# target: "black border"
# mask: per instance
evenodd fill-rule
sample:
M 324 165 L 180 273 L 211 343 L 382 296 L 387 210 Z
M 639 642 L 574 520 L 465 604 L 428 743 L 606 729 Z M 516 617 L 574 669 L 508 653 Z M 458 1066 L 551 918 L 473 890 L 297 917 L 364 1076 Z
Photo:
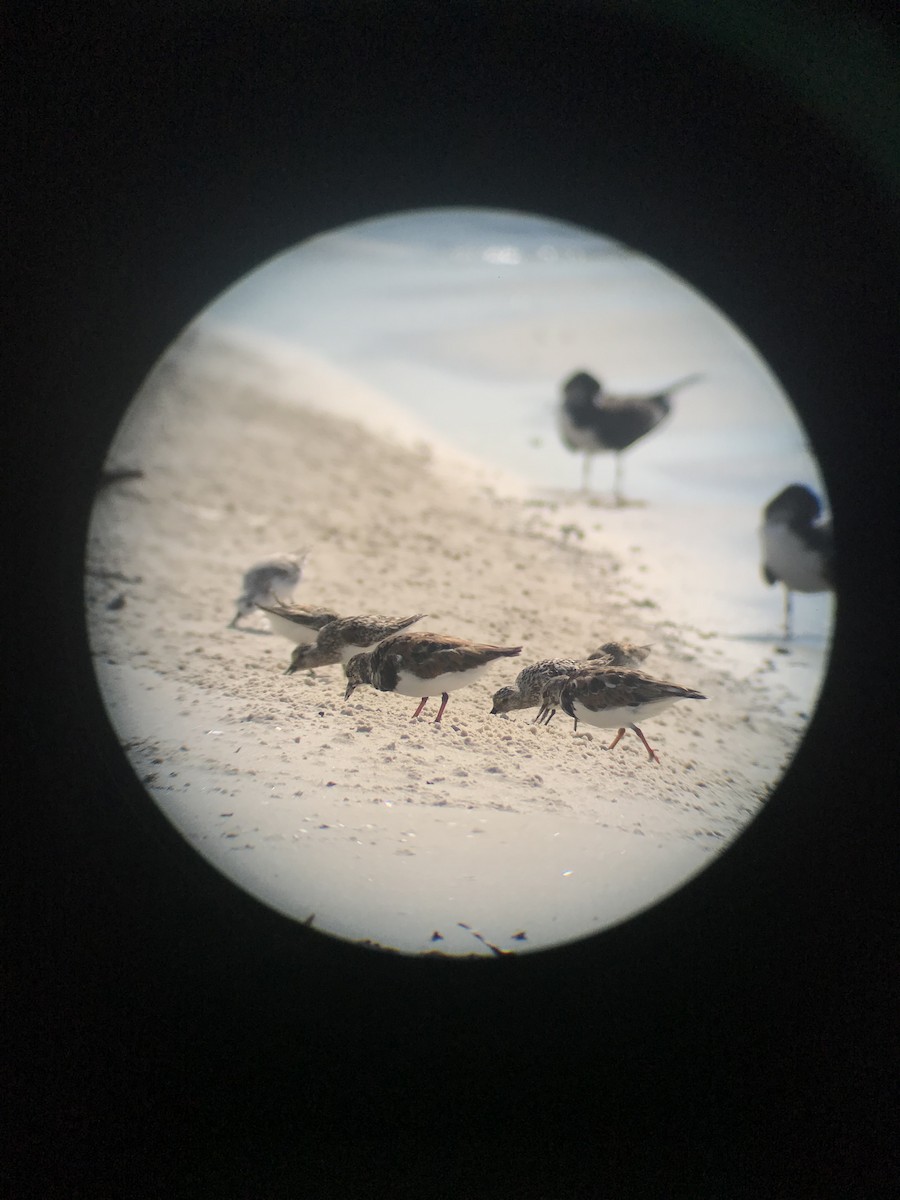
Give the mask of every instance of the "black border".
M 866 1194 L 885 1165 L 892 925 L 891 669 L 896 649 L 887 578 L 896 493 L 890 491 L 897 380 L 890 296 L 896 296 L 898 238 L 890 180 L 780 81 L 634 5 L 357 5 L 159 6 L 109 25 L 107 13 L 20 23 L 12 69 L 25 213 L 18 253 L 24 403 L 10 406 L 7 511 L 23 551 L 9 619 L 7 656 L 16 696 L 9 848 L 15 968 L 11 998 L 22 1003 L 10 1083 L 22 1129 L 20 1189 L 71 1195 L 159 1194 L 163 1189 L 217 1195 L 369 1194 L 379 1180 L 394 1195 L 711 1195 Z M 120 415 L 160 351 L 212 296 L 263 260 L 317 232 L 382 212 L 453 203 L 534 211 L 598 229 L 657 258 L 715 301 L 760 349 L 797 404 L 821 460 L 837 517 L 840 603 L 834 659 L 811 731 L 769 807 L 719 863 L 654 911 L 589 942 L 511 961 L 446 962 L 369 954 L 298 928 L 235 890 L 195 857 L 146 800 L 104 718 L 86 649 L 81 600 L 81 550 L 96 472 Z M 51 637 L 27 632 L 36 587 Z

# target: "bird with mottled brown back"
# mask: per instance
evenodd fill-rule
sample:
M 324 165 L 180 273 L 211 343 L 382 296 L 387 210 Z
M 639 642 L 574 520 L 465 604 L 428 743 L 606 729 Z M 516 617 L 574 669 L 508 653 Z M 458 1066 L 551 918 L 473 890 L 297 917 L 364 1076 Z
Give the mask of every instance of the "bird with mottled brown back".
M 434 723 L 440 722 L 451 692 L 478 680 L 496 659 L 518 655 L 523 647 L 506 647 L 475 642 L 453 636 L 422 631 L 398 634 L 384 640 L 369 653 L 357 655 L 346 664 L 347 683 L 345 701 L 360 684 L 368 684 L 378 690 L 421 698 L 413 718 L 418 717 L 430 696 L 441 695 L 442 701 Z

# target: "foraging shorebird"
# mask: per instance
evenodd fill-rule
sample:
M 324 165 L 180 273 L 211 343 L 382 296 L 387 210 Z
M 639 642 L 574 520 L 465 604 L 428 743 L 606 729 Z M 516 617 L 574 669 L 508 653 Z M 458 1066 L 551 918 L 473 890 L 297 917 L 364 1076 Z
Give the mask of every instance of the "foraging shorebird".
M 613 452 L 615 456 L 614 496 L 617 506 L 625 503 L 622 490 L 622 452 L 652 430 L 670 413 L 672 405 L 671 397 L 676 391 L 702 379 L 703 375 L 693 374 L 655 393 L 637 396 L 614 396 L 606 393 L 600 381 L 581 370 L 563 384 L 562 397 L 558 411 L 559 432 L 564 445 L 571 450 L 584 452 L 582 487 L 587 492 L 591 455 L 600 452 Z
M 585 664 L 587 660 L 563 659 L 544 659 L 536 662 L 523 669 L 516 678 L 514 685 L 501 687 L 492 697 L 491 715 L 498 715 L 517 710 L 538 706 L 544 688 L 550 679 L 561 677 L 565 679 Z
M 598 665 L 607 665 L 625 667 L 633 667 L 647 658 L 651 650 L 651 645 L 644 645 L 640 646 L 626 642 L 608 641 L 587 656 L 587 660 Z
M 379 690 L 421 699 L 412 719 L 418 718 L 429 697 L 440 695 L 442 699 L 435 721 L 440 722 L 448 701 L 450 692 L 476 681 L 497 658 L 517 656 L 523 647 L 506 647 L 472 642 L 461 638 L 428 632 L 399 633 L 382 641 L 371 652 L 356 655 L 344 666 L 348 681 L 345 696 L 345 702 L 359 685 L 367 684 Z
M 426 614 L 420 613 L 401 618 L 376 615 L 362 615 L 339 618 L 324 625 L 319 631 L 313 644 L 299 644 L 293 652 L 290 664 L 284 673 L 292 673 L 301 669 L 309 669 L 341 662 L 345 664 L 356 655 L 386 638 L 396 634 L 423 619 Z
M 636 646 L 629 643 L 608 642 L 583 659 L 544 659 L 530 665 L 522 670 L 517 677 L 513 686 L 502 687 L 493 695 L 491 715 L 497 715 L 520 709 L 535 707 L 542 703 L 542 695 L 546 686 L 551 680 L 566 679 L 574 672 L 584 667 L 601 665 L 632 666 L 646 658 L 650 650 L 650 646 Z
M 784 590 L 783 634 L 787 640 L 792 636 L 792 592 L 819 593 L 833 589 L 833 534 L 831 521 L 818 521 L 822 506 L 814 492 L 804 485 L 794 484 L 787 487 L 765 506 L 760 536 L 762 551 L 762 576 L 769 586 L 780 580 Z
M 563 672 L 549 677 L 544 682 L 538 699 L 539 707 L 533 723 L 549 724 L 560 706 L 562 689 L 575 672 Z M 581 663 L 578 669 L 585 669 L 585 664 Z
M 612 750 L 626 733 L 626 727 L 635 732 L 647 750 L 650 761 L 660 762 L 656 751 L 651 747 L 636 722 L 657 714 L 681 699 L 707 699 L 700 692 L 669 682 L 656 680 L 638 671 L 608 667 L 594 667 L 580 670 L 566 679 L 559 688 L 559 707 L 575 720 L 575 729 L 579 721 L 601 728 L 617 728 L 617 734 L 608 748 Z
M 237 611 L 228 628 L 236 627 L 240 618 L 247 615 L 258 605 L 279 605 L 289 598 L 300 579 L 307 552 L 294 555 L 281 555 L 257 563 L 244 574 L 242 583 L 243 592 L 236 602 Z
M 297 644 L 311 645 L 315 642 L 319 632 L 326 624 L 340 619 L 339 614 L 330 610 L 315 606 L 289 605 L 274 605 L 256 604 L 266 614 L 273 632 Z

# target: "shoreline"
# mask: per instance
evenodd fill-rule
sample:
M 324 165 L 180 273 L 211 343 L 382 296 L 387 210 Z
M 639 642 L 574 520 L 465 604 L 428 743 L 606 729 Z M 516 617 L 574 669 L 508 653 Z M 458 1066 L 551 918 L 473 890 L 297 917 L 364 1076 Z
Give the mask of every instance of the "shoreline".
M 763 668 L 739 678 L 716 642 L 667 618 L 666 602 L 635 533 L 616 538 L 598 508 L 600 529 L 579 540 L 559 530 L 568 521 L 490 481 L 488 469 L 469 473 L 435 446 L 378 437 L 356 420 L 329 414 L 329 387 L 342 387 L 342 374 L 311 359 L 309 375 L 294 375 L 295 395 L 317 392 L 314 408 L 268 396 L 266 386 L 240 378 L 214 386 L 189 364 L 149 384 L 114 441 L 109 461 L 139 464 L 145 477 L 98 496 L 89 543 L 89 566 L 141 578 L 140 584 L 88 577 L 90 639 L 105 703 L 139 779 L 168 818 L 222 872 L 282 912 L 344 937 L 366 920 L 371 941 L 410 952 L 493 953 L 458 924 L 462 922 L 504 950 L 528 951 L 603 929 L 672 890 L 726 845 L 760 809 L 806 727 L 772 685 L 783 673 Z M 333 605 L 340 612 L 430 613 L 421 627 L 524 648 L 514 670 L 496 664 L 484 681 L 452 694 L 443 725 L 409 720 L 413 705 L 403 698 L 360 688 L 345 706 L 340 666 L 285 678 L 290 643 L 268 633 L 262 613 L 247 618 L 247 630 L 226 630 L 242 571 L 266 554 L 301 545 L 313 547 L 295 601 Z M 646 671 L 702 690 L 711 700 L 678 706 L 647 727 L 663 761 L 656 767 L 631 734 L 610 754 L 600 731 L 534 726 L 528 711 L 492 718 L 489 697 L 529 661 L 554 654 L 581 654 L 616 636 L 654 646 Z M 301 831 L 306 809 L 343 823 L 351 832 Z M 511 939 L 522 923 L 532 929 L 528 942 Z M 565 869 L 552 844 L 571 847 Z M 445 940 L 428 945 L 434 922 Z

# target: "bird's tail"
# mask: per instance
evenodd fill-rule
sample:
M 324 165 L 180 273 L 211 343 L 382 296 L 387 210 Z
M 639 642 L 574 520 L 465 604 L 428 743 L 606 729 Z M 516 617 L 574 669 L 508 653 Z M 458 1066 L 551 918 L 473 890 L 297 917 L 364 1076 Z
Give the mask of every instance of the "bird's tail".
M 398 632 L 405 629 L 428 616 L 430 614 L 415 614 L 398 622 Z
M 700 373 L 694 373 L 677 381 L 660 391 L 660 395 L 670 395 L 690 385 L 703 380 L 706 377 Z

